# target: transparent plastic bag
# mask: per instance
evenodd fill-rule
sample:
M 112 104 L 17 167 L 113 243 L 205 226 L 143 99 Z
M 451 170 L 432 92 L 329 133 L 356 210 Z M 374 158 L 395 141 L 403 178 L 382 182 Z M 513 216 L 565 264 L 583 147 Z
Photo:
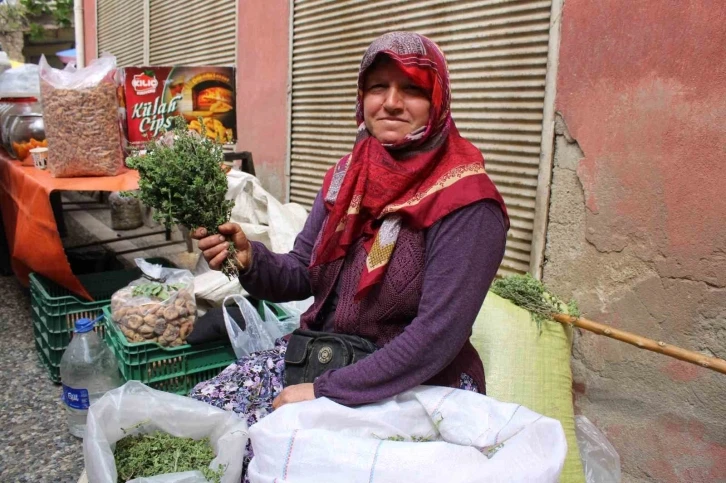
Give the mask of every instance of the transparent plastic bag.
M 179 437 L 189 437 L 195 439 L 209 438 L 216 457 L 210 464 L 210 468 L 226 467 L 221 479 L 222 483 L 239 483 L 242 472 L 242 456 L 249 437 L 247 423 L 233 413 L 190 398 L 152 389 L 137 381 L 129 381 L 124 385 L 105 394 L 101 399 L 92 404 L 89 410 L 83 446 L 84 459 L 89 482 L 100 483 L 116 483 L 118 477 L 113 452 L 116 443 L 126 436 L 161 431 Z M 136 483 L 207 483 L 200 471 L 160 475 L 130 480 Z
M 277 306 L 285 312 L 285 319 L 280 322 L 280 326 L 284 336 L 292 332 L 300 326 L 300 320 L 302 315 L 307 311 L 314 301 L 313 297 L 300 301 L 294 301 L 282 303 L 278 303 Z
M 585 416 L 579 415 L 575 417 L 576 425 L 575 431 L 586 478 L 586 483 L 620 483 L 621 477 L 620 459 L 618 453 L 602 432 Z
M 274 348 L 275 340 L 284 336 L 274 313 L 264 304 L 264 321 L 260 316 L 256 308 L 242 295 L 233 294 L 226 297 L 223 303 L 223 313 L 226 329 L 237 358 L 245 357 L 255 352 Z M 234 300 L 239 308 L 244 319 L 245 330 L 241 329 L 232 319 L 226 308 L 228 300 Z
M 43 56 L 39 62 L 40 90 L 42 99 L 45 129 L 48 142 L 48 169 L 53 177 L 105 176 L 115 176 L 125 170 L 120 127 L 118 116 L 118 96 L 116 82 L 116 60 L 114 56 L 105 55 L 83 68 L 56 69 L 50 66 Z
M 184 344 L 188 335 L 192 332 L 196 318 L 196 303 L 194 293 L 194 277 L 189 270 L 165 268 L 160 265 L 151 264 L 138 257 L 135 262 L 145 276 L 132 282 L 128 285 L 114 293 L 111 299 L 111 317 L 130 342 L 156 342 L 163 346 L 176 346 Z M 151 290 L 159 292 L 153 295 L 147 293 Z

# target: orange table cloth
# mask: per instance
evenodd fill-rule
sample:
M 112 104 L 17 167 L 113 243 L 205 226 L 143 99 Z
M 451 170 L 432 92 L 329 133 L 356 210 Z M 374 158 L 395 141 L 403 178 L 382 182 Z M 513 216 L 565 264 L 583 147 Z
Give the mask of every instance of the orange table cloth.
M 56 190 L 87 191 L 116 191 L 133 190 L 138 188 L 138 171 L 128 170 L 122 174 L 112 177 L 53 178 L 49 172 L 12 160 L 3 152 L 0 156 L 0 207 L 7 238 L 13 272 L 24 285 L 28 286 L 30 272 L 36 272 L 42 274 L 67 289 L 89 300 L 92 298 L 73 273 L 64 251 L 51 206 L 50 193 Z

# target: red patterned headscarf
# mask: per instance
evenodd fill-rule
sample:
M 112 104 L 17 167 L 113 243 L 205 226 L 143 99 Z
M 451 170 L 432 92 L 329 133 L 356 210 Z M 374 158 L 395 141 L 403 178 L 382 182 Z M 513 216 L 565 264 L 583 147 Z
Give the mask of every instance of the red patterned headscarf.
M 393 32 L 380 37 L 371 44 L 364 55 L 359 71 L 356 115 L 358 134 L 352 153 L 344 157 L 325 176 L 323 192 L 329 212 L 317 251 L 313 254 L 312 266 L 324 264 L 344 257 L 352 246 L 362 237 L 368 255 L 356 296 L 360 298 L 371 287 L 381 281 L 395 246 L 401 223 L 416 229 L 425 229 L 455 210 L 484 199 L 492 199 L 499 203 L 508 225 L 505 203 L 485 170 L 483 156 L 477 148 L 461 136 L 455 126 L 450 111 L 451 100 L 448 68 L 443 53 L 434 42 L 418 34 L 403 32 Z M 365 125 L 363 113 L 363 92 L 366 73 L 379 55 L 387 55 L 417 85 L 430 94 L 431 107 L 427 125 L 411 133 L 394 145 L 384 145 L 370 134 Z

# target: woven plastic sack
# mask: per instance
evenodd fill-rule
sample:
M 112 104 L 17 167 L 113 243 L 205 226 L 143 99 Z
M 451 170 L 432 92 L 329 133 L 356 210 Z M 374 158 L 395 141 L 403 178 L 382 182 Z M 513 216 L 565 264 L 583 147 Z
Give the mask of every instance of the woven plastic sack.
M 491 482 L 556 483 L 568 449 L 560 423 L 516 404 L 503 403 L 474 392 L 443 387 L 421 386 L 398 396 L 373 404 L 352 408 L 337 404 L 326 398 L 283 406 L 251 427 L 250 432 L 254 455 L 247 472 L 251 483 L 273 482 L 298 483 L 336 482 L 357 483 L 381 482 L 412 483 L 446 482 L 467 483 Z
M 572 330 L 554 321 L 543 322 L 541 334 L 527 311 L 516 306 L 509 301 L 489 292 L 474 325 L 471 341 L 481 356 L 485 370 L 487 395 L 501 401 L 521 404 L 536 412 L 561 422 L 567 439 L 568 452 L 561 478 L 561 483 L 584 483 L 585 479 L 577 443 L 572 396 L 572 376 L 570 364 L 572 337 Z
M 129 230 L 137 228 L 143 225 L 143 220 L 141 211 L 140 202 L 135 196 L 125 196 L 119 192 L 112 192 L 107 199 L 110 207 L 112 230 Z
M 189 437 L 195 439 L 209 438 L 216 457 L 210 464 L 210 468 L 226 467 L 221 483 L 239 483 L 242 475 L 242 456 L 249 437 L 247 423 L 234 414 L 193 399 L 152 389 L 137 381 L 129 381 L 124 385 L 107 393 L 90 407 L 87 419 L 83 448 L 84 459 L 89 483 L 116 483 L 118 478 L 112 449 L 116 442 L 129 435 L 162 431 L 178 437 Z M 207 481 L 199 471 L 161 475 L 130 480 L 137 483 L 203 483 Z

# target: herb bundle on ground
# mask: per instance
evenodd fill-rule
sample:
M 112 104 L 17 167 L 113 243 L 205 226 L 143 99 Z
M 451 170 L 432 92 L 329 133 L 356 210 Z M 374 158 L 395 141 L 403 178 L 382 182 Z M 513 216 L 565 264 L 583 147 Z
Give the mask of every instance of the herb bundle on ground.
M 234 201 L 225 199 L 228 188 L 226 175 L 222 169 L 223 157 L 222 146 L 206 137 L 188 129 L 184 117 L 176 117 L 172 119 L 173 129 L 146 144 L 146 154 L 130 156 L 125 163 L 131 168 L 139 171 L 139 192 L 132 194 L 145 204 L 155 210 L 154 219 L 169 228 L 176 223 L 191 229 L 204 228 L 210 236 L 219 232 L 217 227 L 229 221 Z M 235 246 L 230 243 L 228 256 L 222 270 L 230 279 L 238 277 Z
M 144 434 L 125 437 L 117 442 L 114 454 L 119 483 L 123 483 L 134 478 L 147 477 L 164 474 L 197 470 L 201 472 L 208 481 L 215 483 L 220 483 L 225 468 L 221 467 L 213 471 L 209 466 L 215 455 L 208 438 L 197 440 L 190 438 L 175 437 L 164 432 L 155 432 L 150 434 Z

